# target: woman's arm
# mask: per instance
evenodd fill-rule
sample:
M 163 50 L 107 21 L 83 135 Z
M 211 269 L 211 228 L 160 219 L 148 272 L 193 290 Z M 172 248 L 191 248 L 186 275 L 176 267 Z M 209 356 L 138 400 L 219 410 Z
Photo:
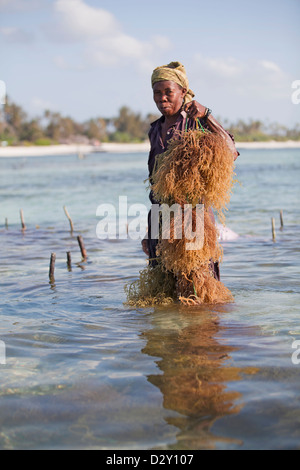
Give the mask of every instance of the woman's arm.
M 146 239 L 144 238 L 141 243 L 143 252 L 148 256 L 149 256 L 149 250 L 148 243 L 148 239 Z

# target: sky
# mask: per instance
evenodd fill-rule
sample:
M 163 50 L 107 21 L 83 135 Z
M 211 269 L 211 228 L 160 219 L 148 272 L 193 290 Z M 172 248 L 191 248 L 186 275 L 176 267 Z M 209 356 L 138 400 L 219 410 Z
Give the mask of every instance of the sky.
M 157 113 L 151 91 L 151 73 L 155 67 L 179 60 L 184 64 L 196 100 L 213 110 L 213 114 L 224 121 L 234 122 L 238 120 L 258 119 L 268 123 L 277 122 L 291 128 L 300 121 L 300 105 L 292 102 L 292 83 L 300 78 L 300 0 L 183 0 L 0 0 L 0 81 L 4 82 L 9 98 L 23 107 L 31 117 L 41 116 L 46 108 L 82 122 L 95 117 L 114 117 L 124 105 L 141 114 Z

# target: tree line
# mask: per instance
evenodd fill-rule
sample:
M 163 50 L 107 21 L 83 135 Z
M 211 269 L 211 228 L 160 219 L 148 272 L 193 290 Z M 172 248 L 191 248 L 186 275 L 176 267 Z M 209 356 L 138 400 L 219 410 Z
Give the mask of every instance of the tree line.
M 223 124 L 226 129 L 232 134 L 234 135 L 235 141 L 240 142 L 266 141 L 271 140 L 279 141 L 296 140 L 300 140 L 300 122 L 293 127 L 289 128 L 277 122 L 265 123 L 259 120 L 255 120 L 251 119 L 247 122 L 240 119 L 235 123 L 229 123 L 225 120 Z
M 119 142 L 140 142 L 146 140 L 150 125 L 159 116 L 151 114 L 147 114 L 144 118 L 140 113 L 136 113 L 125 106 L 122 106 L 117 117 L 110 118 L 100 117 L 92 118 L 83 122 L 78 122 L 69 116 L 64 116 L 57 112 L 45 110 L 41 116 L 33 118 L 29 118 L 26 112 L 17 104 L 7 98 L 0 115 L 0 140 L 5 141 L 10 145 L 27 144 L 44 145 L 66 143 L 78 143 Z
M 63 116 L 57 112 L 45 110 L 41 116 L 33 118 L 28 117 L 27 113 L 18 105 L 8 98 L 0 111 L 0 141 L 5 142 L 9 145 L 46 145 L 64 143 L 78 143 L 95 144 L 103 142 L 141 142 L 146 140 L 151 123 L 160 116 L 153 114 L 148 114 L 144 117 L 125 106 L 121 107 L 117 116 L 112 118 L 98 117 L 87 120 L 83 122 L 78 122 L 68 116 Z M 250 120 L 246 122 L 240 119 L 236 123 L 231 123 L 227 120 L 218 119 L 225 128 L 234 135 L 236 141 L 295 140 L 300 140 L 300 123 L 290 129 L 277 123 L 266 124 L 258 120 Z

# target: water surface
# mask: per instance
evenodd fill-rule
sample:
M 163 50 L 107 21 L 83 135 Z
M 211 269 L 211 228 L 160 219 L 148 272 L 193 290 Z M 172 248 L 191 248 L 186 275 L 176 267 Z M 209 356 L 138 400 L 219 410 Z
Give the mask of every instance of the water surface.
M 0 364 L 0 449 L 82 448 L 87 449 L 298 449 L 300 445 L 300 365 L 292 363 L 293 342 L 300 339 L 299 231 L 300 223 L 299 197 L 300 151 L 290 150 L 243 150 L 237 162 L 236 172 L 241 185 L 236 185 L 227 216 L 227 225 L 240 235 L 237 240 L 224 242 L 224 259 L 221 269 L 222 280 L 235 296 L 235 302 L 229 305 L 188 308 L 178 305 L 162 308 L 134 309 L 125 306 L 124 284 L 137 278 L 146 261 L 137 239 L 99 240 L 96 235 L 98 205 L 109 202 L 117 206 L 119 195 L 127 196 L 128 204 L 143 203 L 149 207 L 145 181 L 147 174 L 147 154 L 90 154 L 83 160 L 70 156 L 0 159 L 0 316 L 0 339 L 6 345 L 6 364 Z M 55 282 L 48 283 L 49 260 L 51 252 L 56 252 Z M 79 233 L 83 237 L 89 258 L 83 262 L 77 241 Z M 76 228 L 72 235 L 63 208 L 66 205 Z M 22 207 L 28 230 L 21 232 L 19 211 Z M 272 242 L 271 217 L 276 219 L 276 242 Z M 66 251 L 72 252 L 72 270 L 67 269 Z M 283 209 L 284 229 L 280 230 L 278 212 Z

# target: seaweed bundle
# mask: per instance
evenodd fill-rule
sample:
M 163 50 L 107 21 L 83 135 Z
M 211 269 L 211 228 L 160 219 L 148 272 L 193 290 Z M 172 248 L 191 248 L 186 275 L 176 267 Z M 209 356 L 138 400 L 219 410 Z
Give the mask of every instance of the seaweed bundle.
M 187 249 L 187 243 L 196 242 L 197 234 L 191 239 L 186 236 L 184 217 L 173 214 L 170 219 L 170 227 L 169 238 L 164 238 L 161 230 L 157 248 L 157 255 L 159 262 L 159 274 L 175 281 L 168 284 L 168 288 L 172 290 L 165 291 L 166 286 L 164 282 L 157 281 L 158 291 L 153 291 L 153 278 L 157 273 L 150 266 L 141 272 L 140 279 L 134 283 L 128 291 L 129 303 L 133 304 L 142 300 L 148 305 L 153 305 L 176 298 L 185 305 L 191 305 L 207 303 L 225 303 L 233 300 L 231 293 L 220 280 L 215 278 L 212 267 L 213 263 L 221 261 L 223 252 L 218 240 L 218 232 L 210 212 L 212 207 L 216 212 L 220 220 L 224 225 L 226 212 L 234 180 L 234 165 L 232 153 L 226 143 L 225 139 L 220 135 L 206 131 L 196 130 L 189 130 L 184 133 L 175 136 L 169 143 L 168 150 L 156 158 L 156 164 L 151 180 L 151 189 L 156 200 L 163 204 L 170 206 L 177 204 L 183 208 L 188 203 L 192 208 L 190 223 L 193 234 L 197 232 L 197 205 L 203 204 L 203 235 L 201 245 L 195 249 Z M 175 234 L 181 224 L 181 237 L 176 238 Z
M 194 205 L 203 203 L 206 208 L 212 207 L 216 211 L 221 223 L 225 223 L 225 212 L 229 201 L 234 180 L 233 163 L 233 156 L 224 138 L 220 135 L 206 131 L 196 130 L 189 130 L 185 133 L 176 136 L 169 143 L 167 151 L 157 157 L 155 170 L 152 176 L 152 189 L 155 199 L 163 203 L 188 203 Z
M 165 270 L 161 263 L 159 263 L 154 267 L 149 265 L 139 273 L 139 278 L 130 284 L 126 284 L 125 289 L 127 296 L 127 305 L 139 307 L 146 307 L 156 305 L 165 305 L 172 304 L 176 299 L 176 281 L 173 275 Z

